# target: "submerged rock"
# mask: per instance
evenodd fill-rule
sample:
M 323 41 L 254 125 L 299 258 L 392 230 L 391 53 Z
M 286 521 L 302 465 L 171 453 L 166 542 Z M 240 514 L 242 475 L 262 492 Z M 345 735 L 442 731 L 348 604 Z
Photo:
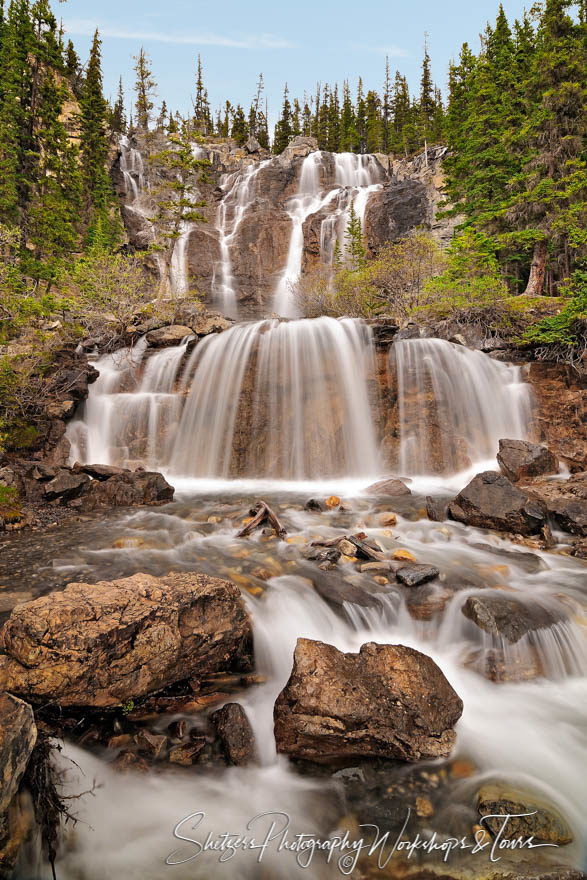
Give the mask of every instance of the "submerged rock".
M 555 455 L 546 447 L 525 441 L 504 439 L 499 441 L 499 448 L 497 459 L 501 472 L 513 482 L 517 482 L 521 479 L 547 474 L 552 474 L 558 472 L 558 461 Z
M 294 655 L 294 664 L 290 679 L 276 701 L 274 712 L 276 742 L 278 751 L 294 757 L 320 762 L 346 761 L 361 757 L 387 757 L 411 762 L 430 757 L 448 756 L 455 742 L 454 726 L 462 714 L 463 703 L 432 659 L 416 650 L 402 646 L 365 644 L 358 654 L 342 653 L 330 644 L 299 638 Z
M 146 695 L 178 681 L 228 669 L 250 657 L 250 623 L 241 601 L 239 589 L 232 583 L 198 573 L 173 573 L 161 578 L 141 573 L 121 580 L 91 584 L 71 584 L 65 590 L 16 607 L 0 633 L 0 687 L 37 702 L 50 700 L 66 706 L 112 707 Z
M 547 805 L 533 795 L 502 784 L 489 784 L 482 787 L 478 794 L 477 806 L 480 816 L 486 816 L 484 824 L 494 836 L 499 834 L 503 824 L 502 816 L 509 815 L 507 826 L 507 838 L 512 839 L 521 836 L 525 838 L 533 837 L 537 840 L 554 844 L 558 846 L 572 843 L 573 836 L 568 823 L 552 805 Z
M 397 570 L 396 575 L 398 581 L 408 587 L 415 587 L 432 580 L 440 575 L 440 570 L 434 566 L 422 564 L 412 564 L 403 566 Z
M 365 491 L 367 494 L 382 496 L 399 496 L 412 494 L 410 489 L 401 480 L 394 478 L 379 481 L 369 486 Z
M 237 766 L 244 766 L 255 762 L 256 756 L 254 734 L 248 718 L 240 703 L 228 703 L 210 715 L 209 720 L 216 732 L 225 756 L 229 764 Z
M 466 600 L 461 609 L 463 615 L 472 621 L 481 629 L 494 636 L 503 638 L 514 645 L 524 636 L 539 629 L 549 628 L 567 617 L 562 612 L 551 608 L 547 608 L 531 600 L 523 601 L 510 596 L 489 594 L 481 596 L 471 596 Z
M 495 529 L 527 535 L 538 534 L 545 523 L 545 515 L 540 505 L 517 488 L 503 475 L 493 471 L 486 471 L 476 476 L 456 497 L 449 505 L 449 512 L 452 518 L 468 525 L 483 528 Z

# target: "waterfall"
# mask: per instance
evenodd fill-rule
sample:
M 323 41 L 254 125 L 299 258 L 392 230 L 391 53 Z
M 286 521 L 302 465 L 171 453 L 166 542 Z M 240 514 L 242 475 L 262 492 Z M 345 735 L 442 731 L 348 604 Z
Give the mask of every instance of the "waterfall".
M 335 241 L 339 242 L 342 254 L 345 249 L 345 233 L 352 204 L 364 230 L 365 213 L 370 195 L 381 187 L 385 174 L 375 156 L 344 153 L 334 155 L 334 188 L 325 189 L 321 179 L 321 170 L 325 154 L 318 150 L 308 155 L 302 162 L 297 195 L 290 201 L 287 209 L 292 223 L 290 241 L 286 265 L 278 281 L 274 299 L 274 309 L 278 314 L 288 317 L 294 317 L 299 313 L 292 299 L 292 287 L 302 272 L 304 244 L 304 223 L 312 215 L 333 204 L 333 210 L 321 221 L 320 236 L 321 260 L 331 264 Z
M 212 282 L 212 295 L 225 315 L 236 318 L 238 314 L 237 300 L 232 269 L 231 248 L 246 211 L 256 196 L 256 185 L 259 172 L 272 160 L 265 160 L 255 165 L 249 165 L 244 170 L 227 175 L 221 185 L 224 195 L 219 205 L 217 215 L 217 226 L 219 234 L 220 260 L 214 267 Z
M 100 373 L 79 418 L 69 426 L 68 436 L 72 445 L 72 459 L 94 463 L 157 466 L 174 475 L 184 477 L 232 478 L 245 476 L 289 480 L 351 476 L 373 476 L 380 472 L 377 443 L 370 401 L 369 375 L 374 375 L 374 349 L 370 328 L 357 321 L 326 318 L 282 323 L 276 320 L 241 324 L 198 343 L 181 372 L 188 342 L 148 357 L 145 345 L 106 356 L 95 363 Z
M 139 201 L 142 193 L 145 188 L 144 161 L 140 152 L 135 148 L 131 147 L 127 136 L 121 136 L 120 141 L 120 169 L 123 175 L 126 193 L 133 204 Z
M 412 474 L 453 473 L 476 464 L 479 472 L 482 463 L 495 463 L 499 439 L 527 439 L 532 410 L 532 389 L 522 381 L 520 368 L 499 362 L 482 353 L 436 338 L 395 341 L 389 357 L 396 369 L 400 436 L 398 463 L 400 472 Z

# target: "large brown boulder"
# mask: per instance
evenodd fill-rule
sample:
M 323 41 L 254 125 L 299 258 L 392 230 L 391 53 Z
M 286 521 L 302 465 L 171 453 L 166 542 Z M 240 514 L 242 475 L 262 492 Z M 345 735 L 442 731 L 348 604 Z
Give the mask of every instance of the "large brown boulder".
M 16 607 L 0 634 L 0 689 L 9 690 L 36 703 L 50 701 L 69 706 L 112 707 L 158 690 L 173 683 L 228 669 L 248 659 L 250 647 L 250 623 L 240 598 L 240 590 L 233 583 L 196 573 L 173 573 L 161 578 L 140 573 L 121 580 L 92 585 L 73 583 L 64 590 Z
M 513 482 L 517 482 L 524 478 L 556 473 L 558 469 L 558 461 L 555 455 L 546 447 L 525 441 L 504 439 L 499 441 L 499 448 L 497 459 L 501 472 Z
M 10 694 L 6 693 L 0 693 L 0 820 L 5 813 L 12 799 L 18 788 L 37 738 L 37 731 L 31 706 Z
M 587 536 L 587 472 L 581 472 L 572 475 L 567 481 L 547 480 L 533 482 L 527 487 L 529 495 L 537 500 L 545 509 L 556 526 L 562 530 L 581 537 Z
M 177 346 L 181 344 L 184 339 L 192 334 L 191 328 L 183 325 L 171 325 L 147 332 L 147 341 L 150 347 L 157 348 L 171 346 Z
M 545 522 L 545 515 L 541 506 L 516 487 L 502 474 L 492 471 L 486 471 L 476 476 L 456 497 L 449 505 L 449 513 L 452 518 L 468 525 L 482 528 L 495 529 L 527 535 L 539 533 Z
M 358 654 L 342 653 L 329 644 L 299 638 L 294 655 L 294 665 L 289 681 L 277 699 L 274 710 L 275 736 L 278 751 L 294 757 L 320 762 L 342 761 L 359 758 L 380 757 L 414 762 L 420 759 L 449 756 L 455 741 L 454 726 L 462 714 L 463 704 L 439 668 L 431 658 L 413 649 L 399 645 L 364 644 Z

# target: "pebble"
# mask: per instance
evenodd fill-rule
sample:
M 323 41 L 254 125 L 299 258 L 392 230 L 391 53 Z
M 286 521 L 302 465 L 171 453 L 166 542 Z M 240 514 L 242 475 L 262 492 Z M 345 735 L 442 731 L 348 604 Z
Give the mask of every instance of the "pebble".
M 398 549 L 393 552 L 392 557 L 393 560 L 407 561 L 416 563 L 416 559 L 414 555 L 409 551 L 405 549 Z

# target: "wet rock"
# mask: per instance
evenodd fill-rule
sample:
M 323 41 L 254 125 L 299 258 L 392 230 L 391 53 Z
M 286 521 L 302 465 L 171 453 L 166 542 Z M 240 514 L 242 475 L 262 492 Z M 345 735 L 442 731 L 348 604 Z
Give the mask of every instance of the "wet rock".
M 150 347 L 157 348 L 180 345 L 186 337 L 193 335 L 193 330 L 189 327 L 181 325 L 171 325 L 147 332 L 147 341 Z
M 326 508 L 325 504 L 321 500 L 312 498 L 307 501 L 304 506 L 304 510 L 308 511 L 323 512 Z
M 356 552 L 356 548 L 354 544 L 348 541 L 345 537 L 338 542 L 337 546 L 342 554 L 348 557 L 354 557 Z
M 13 797 L 17 791 L 26 768 L 37 738 L 37 731 L 31 706 L 8 693 L 0 693 L 0 820 L 4 815 Z
M 587 471 L 572 475 L 567 481 L 549 480 L 538 482 L 532 482 L 527 488 L 528 494 L 540 504 L 544 506 L 549 517 L 559 529 L 581 537 L 587 536 Z
M 498 557 L 504 561 L 510 562 L 519 567 L 526 572 L 531 573 L 537 573 L 540 571 L 547 570 L 548 566 L 544 560 L 535 554 L 522 551 L 508 550 L 481 542 L 475 542 L 471 546 L 484 552 L 489 553 Z
M 68 501 L 81 495 L 85 488 L 89 487 L 91 481 L 89 476 L 85 474 L 75 474 L 68 470 L 62 470 L 56 477 L 48 482 L 44 487 L 44 492 L 45 498 L 49 501 L 59 499 L 62 501 Z
M 337 496 L 334 495 L 327 498 L 325 502 L 326 508 L 331 510 L 339 507 L 341 503 L 341 499 Z
M 72 473 L 77 474 L 81 473 L 89 475 L 94 480 L 103 481 L 115 476 L 123 476 L 129 472 L 122 468 L 111 466 L 98 464 L 94 465 L 90 464 L 88 465 L 77 463 L 72 468 Z
M 340 549 L 336 547 L 328 548 L 318 546 L 316 547 L 311 547 L 303 551 L 303 556 L 308 560 L 316 562 L 319 565 L 325 564 L 336 565 L 340 559 L 342 554 Z
M 455 740 L 454 726 L 462 714 L 462 702 L 432 659 L 413 649 L 401 646 L 364 644 L 358 654 L 345 654 L 328 644 L 299 638 L 294 655 L 294 664 L 290 679 L 276 701 L 274 715 L 277 750 L 296 758 L 305 758 L 316 762 L 351 761 L 357 757 L 386 757 L 412 762 L 428 757 L 449 756 Z
M 440 570 L 434 566 L 422 564 L 413 564 L 400 567 L 396 572 L 397 580 L 401 583 L 408 587 L 416 587 L 434 579 L 440 574 Z
M 572 842 L 573 836 L 568 823 L 552 805 L 547 805 L 530 793 L 521 791 L 504 784 L 489 784 L 482 787 L 478 794 L 477 805 L 480 816 L 485 816 L 484 824 L 494 836 L 498 835 L 503 825 L 503 820 L 499 816 L 510 815 L 507 825 L 507 838 L 512 839 L 521 836 L 525 838 L 533 837 L 537 840 L 561 846 Z
M 376 482 L 368 487 L 365 492 L 372 495 L 381 496 L 396 496 L 411 495 L 411 490 L 401 480 L 392 478 Z
M 379 600 L 360 585 L 348 583 L 337 574 L 322 573 L 308 570 L 306 574 L 311 581 L 317 593 L 330 604 L 336 607 L 341 607 L 348 603 L 358 605 L 362 607 L 379 607 Z
M 218 333 L 228 329 L 232 326 L 232 322 L 221 314 L 207 313 L 207 314 L 195 317 L 190 323 L 193 331 L 197 336 L 201 337 L 209 335 L 213 333 Z
M 435 522 L 443 522 L 448 519 L 449 509 L 448 502 L 441 499 L 430 496 L 426 496 L 426 511 L 429 520 Z
M 229 764 L 237 766 L 244 766 L 255 762 L 256 756 L 254 735 L 248 718 L 240 703 L 229 703 L 212 713 L 209 717 L 210 722 L 216 732 L 224 754 Z
M 484 631 L 494 636 L 503 638 L 510 643 L 516 643 L 524 636 L 537 630 L 548 628 L 567 618 L 561 610 L 543 606 L 532 600 L 525 601 L 505 595 L 497 595 L 493 593 L 480 596 L 471 596 L 466 600 L 461 609 L 462 613 Z
M 406 599 L 406 606 L 409 613 L 412 618 L 418 620 L 430 620 L 442 614 L 447 605 L 453 597 L 455 591 L 446 585 L 434 584 L 424 584 L 409 590 Z
M 395 513 L 391 512 L 386 512 L 379 515 L 379 523 L 382 527 L 387 528 L 397 525 L 397 517 Z
M 527 535 L 538 534 L 545 523 L 545 516 L 542 508 L 539 504 L 517 488 L 503 475 L 493 471 L 487 471 L 476 476 L 456 497 L 449 505 L 449 512 L 452 518 L 471 526 L 507 531 Z
M 141 730 L 135 737 L 135 741 L 139 749 L 157 759 L 162 757 L 166 750 L 168 741 L 167 736 L 153 734 L 147 730 Z
M 168 725 L 168 733 L 173 739 L 177 739 L 181 740 L 185 738 L 188 732 L 187 723 L 186 719 L 179 719 L 172 722 Z
M 521 479 L 547 474 L 555 474 L 558 470 L 558 461 L 556 457 L 547 447 L 525 441 L 505 439 L 499 441 L 499 448 L 497 459 L 501 472 L 513 482 L 517 482 Z
M 147 761 L 135 752 L 127 750 L 120 753 L 112 763 L 112 768 L 118 772 L 127 772 L 132 771 L 142 773 L 148 773 L 150 769 Z
M 416 559 L 414 555 L 409 551 L 403 548 L 399 548 L 392 553 L 392 559 L 397 561 L 401 561 L 413 563 L 416 563 Z
M 71 584 L 65 590 L 16 607 L 0 633 L 0 687 L 39 702 L 51 700 L 61 705 L 76 706 L 113 707 L 153 692 L 173 683 L 218 671 L 228 671 L 236 664 L 249 661 L 250 623 L 241 601 L 239 589 L 232 583 L 198 573 L 173 573 L 160 579 L 144 574 L 94 585 Z
M 207 742 L 203 736 L 197 740 L 189 743 L 178 745 L 172 748 L 169 753 L 169 761 L 180 766 L 190 766 L 196 762 L 201 754 L 204 750 Z
M 377 574 L 380 573 L 388 573 L 394 570 L 392 563 L 388 560 L 383 560 L 379 561 L 374 561 L 365 563 L 361 565 L 360 570 L 363 573 Z

